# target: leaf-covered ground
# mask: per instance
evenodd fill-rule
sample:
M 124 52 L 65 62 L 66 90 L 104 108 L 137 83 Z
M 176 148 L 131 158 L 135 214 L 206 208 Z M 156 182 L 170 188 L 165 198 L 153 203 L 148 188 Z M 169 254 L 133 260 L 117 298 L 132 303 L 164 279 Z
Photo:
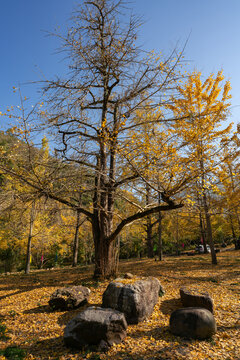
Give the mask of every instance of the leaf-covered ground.
M 165 295 L 160 298 L 151 317 L 147 321 L 128 327 L 127 336 L 122 344 L 114 346 L 106 353 L 96 353 L 85 350 L 81 352 L 66 348 L 63 343 L 63 333 L 66 323 L 80 311 L 78 310 L 67 312 L 52 312 L 47 304 L 51 293 L 59 287 L 73 285 L 85 285 L 91 288 L 90 305 L 100 305 L 102 293 L 106 289 L 108 281 L 97 283 L 92 280 L 91 275 L 93 270 L 92 266 L 73 269 L 69 268 L 40 271 L 34 271 L 28 276 L 22 274 L 0 275 L 0 343 L 3 354 L 5 349 L 10 346 L 15 346 L 26 351 L 26 359 L 48 359 L 55 360 L 86 359 L 170 359 L 211 359 L 240 360 L 240 251 L 227 251 L 219 254 L 219 265 L 211 266 L 209 255 L 169 257 L 160 262 L 146 259 L 142 260 L 127 261 L 120 263 L 120 274 L 130 272 L 138 276 L 154 276 L 158 278 L 166 291 Z M 179 288 L 183 285 L 192 285 L 203 291 L 208 291 L 214 300 L 215 308 L 215 317 L 218 329 L 216 335 L 208 341 L 188 340 L 171 335 L 169 331 L 169 318 L 172 311 L 182 306 L 179 297 Z M 4 355 L 0 355 L 0 359 L 7 359 Z

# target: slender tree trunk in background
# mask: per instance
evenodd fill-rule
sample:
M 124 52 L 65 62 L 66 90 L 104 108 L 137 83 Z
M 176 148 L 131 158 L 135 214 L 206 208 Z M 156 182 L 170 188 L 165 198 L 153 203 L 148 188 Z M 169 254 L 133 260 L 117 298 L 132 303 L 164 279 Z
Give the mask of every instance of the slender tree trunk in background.
M 179 247 L 179 227 L 178 216 L 178 212 L 176 215 L 176 255 L 178 256 L 180 254 Z
M 33 201 L 30 213 L 30 218 L 29 231 L 27 247 L 26 261 L 25 268 L 25 274 L 29 274 L 30 270 L 31 258 L 31 248 L 33 233 L 33 228 L 35 217 L 35 201 Z
M 200 208 L 199 216 L 200 224 L 200 231 L 201 237 L 203 244 L 204 249 L 204 253 L 208 253 L 206 243 L 206 233 L 204 224 L 202 216 L 202 212 Z
M 80 219 L 80 213 L 81 212 L 77 211 L 76 218 L 76 223 L 74 239 L 73 250 L 73 258 L 72 267 L 76 267 L 78 262 L 78 258 L 79 242 L 79 237 Z
M 240 249 L 240 218 L 238 213 L 238 209 L 235 209 L 235 214 L 237 219 L 239 231 L 239 235 L 238 239 L 236 235 L 236 238 L 235 249 L 238 250 Z
M 146 220 L 147 220 L 147 251 L 148 258 L 152 258 L 154 257 L 153 244 L 152 227 L 151 216 L 148 216 Z
M 236 250 L 240 249 L 240 218 L 238 212 L 238 208 L 235 208 L 234 210 L 236 218 L 237 218 L 238 225 L 239 231 L 239 238 L 236 237 L 235 244 L 235 250 Z M 235 191 L 236 186 L 235 185 L 233 173 L 232 167 L 229 162 L 229 164 L 228 165 L 230 174 L 232 189 L 233 194 Z M 230 220 L 232 223 L 233 225 L 233 222 L 234 221 Z
M 240 232 L 240 218 L 237 211 L 236 212 L 236 217 L 238 222 L 239 228 L 239 234 Z
M 161 211 L 159 211 L 158 216 L 158 222 L 159 220 L 158 225 L 158 252 L 159 260 L 162 261 L 163 255 L 163 250 L 162 233 L 162 216 Z
M 152 227 L 152 218 L 150 214 L 146 219 L 146 223 L 147 229 L 146 228 L 147 235 L 146 239 L 147 245 L 147 252 L 148 258 L 152 258 L 154 257 L 153 244 Z M 150 196 L 151 196 L 150 192 L 150 188 L 148 184 L 146 184 L 146 205 L 149 205 L 150 203 Z
M 203 159 L 201 157 L 200 163 L 201 177 L 202 185 L 201 183 L 202 197 L 202 201 L 204 212 L 206 224 L 206 239 L 210 247 L 211 252 L 212 264 L 216 265 L 217 263 L 217 259 L 213 240 L 212 231 L 211 220 L 209 212 L 205 184 L 205 172 Z
M 159 261 L 162 261 L 163 255 L 163 250 L 162 233 L 162 214 L 160 210 L 158 213 L 158 253 Z M 162 204 L 161 203 L 161 196 L 159 186 L 158 187 L 158 191 L 159 189 L 158 196 L 158 205 Z
M 207 240 L 211 250 L 212 264 L 216 265 L 217 263 L 217 259 L 215 250 L 214 245 L 212 234 L 211 220 L 208 208 L 206 194 L 205 190 L 204 189 L 203 196 L 203 203 L 205 215 L 206 223 L 206 230 Z
M 238 209 L 235 209 L 235 214 L 237 219 L 239 231 L 239 237 L 240 235 L 240 217 L 238 213 Z
M 229 211 L 229 218 L 231 227 L 232 235 L 235 247 L 235 251 L 237 248 L 237 239 L 236 234 L 234 228 L 232 215 Z

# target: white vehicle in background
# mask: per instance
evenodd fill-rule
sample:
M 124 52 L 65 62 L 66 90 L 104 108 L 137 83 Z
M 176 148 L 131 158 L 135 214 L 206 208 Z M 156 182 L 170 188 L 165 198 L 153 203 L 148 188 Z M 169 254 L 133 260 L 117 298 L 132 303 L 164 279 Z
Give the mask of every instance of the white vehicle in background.
M 204 253 L 204 246 L 202 245 L 197 245 L 195 249 L 195 251 L 199 253 L 199 254 Z M 211 246 L 207 245 L 206 244 L 207 252 L 210 253 L 210 247 Z

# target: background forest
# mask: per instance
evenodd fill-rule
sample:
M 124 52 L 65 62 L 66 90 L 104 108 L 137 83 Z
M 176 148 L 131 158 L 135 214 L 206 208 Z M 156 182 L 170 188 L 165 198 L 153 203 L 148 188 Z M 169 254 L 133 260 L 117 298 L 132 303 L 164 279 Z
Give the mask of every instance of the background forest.
M 213 74 L 202 74 L 198 71 L 188 72 L 182 49 L 175 49 L 167 56 L 145 51 L 136 44 L 139 24 L 139 19 L 130 13 L 128 23 L 123 21 L 121 11 L 122 1 L 97 0 L 82 3 L 73 15 L 72 24 L 66 35 L 55 33 L 68 60 L 69 78 L 58 77 L 44 81 L 41 101 L 34 106 L 29 107 L 29 99 L 23 96 L 20 89 L 12 89 L 19 94 L 20 106 L 7 108 L 1 115 L 10 118 L 13 125 L 9 130 L 0 134 L 1 161 L 0 218 L 0 271 L 5 272 L 25 270 L 27 274 L 31 268 L 50 268 L 54 266 L 95 263 L 94 276 L 99 277 L 109 277 L 116 273 L 119 259 L 147 257 L 161 260 L 164 255 L 179 254 L 194 251 L 196 246 L 202 244 L 206 253 L 209 243 L 213 265 L 217 263 L 216 249 L 232 244 L 239 250 L 240 225 L 239 200 L 239 128 L 228 121 L 231 97 L 230 82 L 224 80 L 223 70 Z

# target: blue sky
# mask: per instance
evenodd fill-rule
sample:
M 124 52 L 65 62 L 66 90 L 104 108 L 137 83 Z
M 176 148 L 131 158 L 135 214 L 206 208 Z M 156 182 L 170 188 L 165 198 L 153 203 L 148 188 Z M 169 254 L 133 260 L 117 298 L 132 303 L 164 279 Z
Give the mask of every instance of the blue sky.
M 239 64 L 240 52 L 240 0 L 141 0 L 131 0 L 128 6 L 133 8 L 133 12 L 143 16 L 145 22 L 140 31 L 139 41 L 147 49 L 153 49 L 167 53 L 178 43 L 181 47 L 189 36 L 185 56 L 189 61 L 189 69 L 197 69 L 207 76 L 211 73 L 223 69 L 225 77 L 231 81 L 232 89 L 232 114 L 230 119 L 236 123 L 240 121 L 240 68 Z M 20 84 L 23 94 L 31 98 L 34 104 L 37 97 L 39 85 L 21 85 L 25 83 L 62 74 L 67 70 L 61 56 L 55 52 L 59 45 L 56 38 L 47 36 L 46 31 L 53 31 L 58 26 L 63 32 L 74 7 L 79 1 L 73 0 L 2 0 L 0 16 L 0 44 L 1 48 L 0 65 L 1 72 L 0 91 L 0 111 L 5 111 L 6 107 L 12 105 L 17 105 L 18 101 L 17 96 L 12 92 L 12 87 Z M 1 128 L 6 128 L 6 124 L 2 121 Z

